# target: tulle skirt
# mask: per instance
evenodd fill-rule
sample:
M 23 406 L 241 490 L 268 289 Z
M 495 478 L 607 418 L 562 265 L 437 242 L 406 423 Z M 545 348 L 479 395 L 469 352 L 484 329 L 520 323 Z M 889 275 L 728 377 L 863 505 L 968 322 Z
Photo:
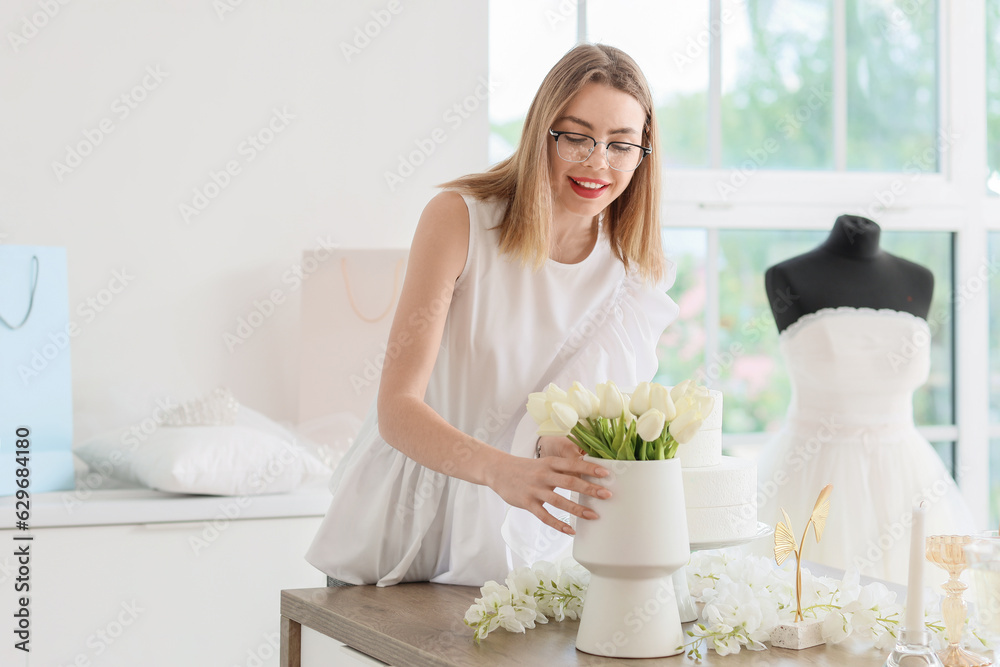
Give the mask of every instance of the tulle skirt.
M 818 545 L 811 530 L 804 547 L 804 559 L 845 570 L 856 566 L 862 574 L 905 585 L 908 574 L 912 513 L 914 505 L 924 502 L 926 535 L 976 533 L 969 508 L 939 456 L 911 423 L 854 426 L 833 421 L 798 421 L 792 418 L 763 453 L 758 465 L 758 518 L 774 527 L 782 518 L 781 507 L 787 512 L 798 540 L 823 486 L 833 484 L 829 517 Z M 945 576 L 929 563 L 924 567 L 926 584 L 939 584 Z

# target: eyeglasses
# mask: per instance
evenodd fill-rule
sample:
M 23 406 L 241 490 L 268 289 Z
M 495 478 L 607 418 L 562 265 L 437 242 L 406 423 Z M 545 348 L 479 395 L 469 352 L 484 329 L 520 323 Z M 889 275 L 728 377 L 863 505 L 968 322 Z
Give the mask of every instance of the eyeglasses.
M 640 164 L 644 157 L 652 153 L 652 148 L 625 142 L 597 142 L 594 138 L 587 135 L 571 132 L 556 131 L 549 129 L 550 135 L 555 139 L 557 152 L 560 158 L 568 162 L 581 163 L 589 158 L 599 143 L 605 145 L 605 157 L 611 169 L 624 172 L 634 171 Z

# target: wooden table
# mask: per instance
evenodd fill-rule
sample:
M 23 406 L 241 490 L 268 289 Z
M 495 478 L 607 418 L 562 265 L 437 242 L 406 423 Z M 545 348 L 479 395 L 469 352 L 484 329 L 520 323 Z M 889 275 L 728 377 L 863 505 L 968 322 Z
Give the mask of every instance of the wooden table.
M 368 586 L 283 590 L 281 594 L 281 667 L 300 667 L 301 626 L 304 625 L 384 662 L 405 667 L 476 665 L 493 666 L 518 665 L 554 667 L 582 665 L 674 666 L 696 664 L 684 656 L 637 661 L 599 657 L 576 651 L 575 644 L 578 621 L 550 622 L 520 635 L 497 629 L 477 646 L 472 639 L 472 630 L 463 623 L 464 614 L 479 595 L 479 588 L 425 583 L 415 583 L 383 588 Z M 868 648 L 821 645 L 804 651 L 776 649 L 719 657 L 714 651 L 706 650 L 701 665 L 735 667 L 747 666 L 790 667 L 798 665 L 868 667 L 882 667 L 887 653 Z

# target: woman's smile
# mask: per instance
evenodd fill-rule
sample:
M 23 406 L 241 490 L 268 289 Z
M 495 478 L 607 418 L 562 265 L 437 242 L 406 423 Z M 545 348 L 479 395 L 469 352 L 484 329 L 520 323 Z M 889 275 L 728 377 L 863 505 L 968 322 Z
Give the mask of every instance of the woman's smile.
M 601 196 L 607 192 L 610 182 L 601 180 L 581 177 L 567 176 L 571 184 L 571 187 L 576 194 L 587 199 L 595 199 Z

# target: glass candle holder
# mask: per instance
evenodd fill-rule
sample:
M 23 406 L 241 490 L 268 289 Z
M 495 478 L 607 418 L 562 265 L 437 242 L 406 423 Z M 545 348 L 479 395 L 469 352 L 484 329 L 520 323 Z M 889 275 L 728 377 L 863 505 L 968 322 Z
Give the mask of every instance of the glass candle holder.
M 983 640 L 995 651 L 1000 644 L 1000 540 L 997 536 L 997 530 L 971 541 L 964 549 L 976 601 L 974 615 Z
M 926 538 L 926 556 L 928 560 L 947 572 L 950 578 L 942 587 L 947 594 L 942 603 L 942 613 L 946 628 L 948 647 L 938 654 L 945 667 L 983 667 L 992 664 L 991 660 L 967 650 L 961 646 L 962 632 L 967 615 L 967 606 L 962 595 L 968 586 L 958 578 L 967 567 L 965 547 L 971 544 L 975 538 L 970 536 L 938 535 Z

